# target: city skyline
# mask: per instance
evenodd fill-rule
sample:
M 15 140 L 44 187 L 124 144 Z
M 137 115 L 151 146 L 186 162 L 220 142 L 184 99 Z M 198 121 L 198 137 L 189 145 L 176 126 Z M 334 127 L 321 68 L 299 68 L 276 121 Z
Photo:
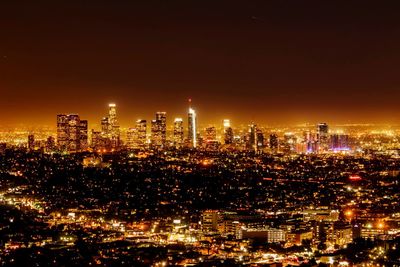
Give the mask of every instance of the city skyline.
M 216 267 L 220 266 L 245 267 L 339 267 L 400 266 L 400 76 L 397 71 L 400 60 L 400 24 L 398 7 L 389 2 L 344 1 L 188 0 L 157 0 L 135 1 L 86 0 L 82 1 L 61 0 L 21 1 L 0 1 L 0 266 L 121 266 L 156 267 L 177 266 Z
M 56 114 L 77 115 L 85 117 L 90 124 L 90 128 L 101 128 L 102 126 L 101 118 L 106 114 L 105 109 L 111 105 L 118 107 L 118 122 L 123 121 L 118 125 L 123 129 L 128 129 L 134 126 L 138 120 L 147 120 L 151 122 L 155 114 L 160 113 L 165 113 L 167 116 L 167 129 L 172 130 L 175 119 L 180 119 L 187 116 L 188 107 L 186 100 L 186 105 L 181 112 L 170 113 L 168 110 L 156 109 L 145 114 L 139 115 L 128 115 L 121 112 L 121 106 L 114 102 L 103 104 L 95 109 L 100 109 L 99 113 L 86 116 L 88 114 L 77 110 L 68 112 L 62 111 L 50 115 L 45 117 L 52 117 L 52 121 L 41 123 L 43 124 L 23 123 L 22 121 L 11 123 L 0 123 L 0 127 L 5 129 L 10 128 L 20 129 L 29 128 L 34 129 L 38 127 L 54 128 L 55 119 L 54 118 Z M 393 123 L 386 121 L 382 121 L 378 122 L 370 120 L 351 121 L 353 120 L 336 121 L 329 117 L 315 120 L 307 119 L 294 122 L 284 121 L 264 120 L 263 119 L 255 120 L 254 117 L 250 117 L 246 120 L 240 121 L 236 118 L 231 116 L 215 116 L 213 119 L 205 120 L 200 112 L 199 130 L 204 130 L 208 126 L 215 126 L 222 127 L 225 120 L 229 120 L 237 127 L 241 127 L 255 123 L 263 127 L 313 127 L 319 123 L 324 123 L 328 122 L 330 125 L 334 125 L 338 127 L 357 126 L 363 126 L 390 127 L 398 127 L 400 123 Z M 198 115 L 197 105 L 195 105 L 196 113 L 196 118 Z M 182 120 L 186 124 L 188 123 L 187 118 Z M 120 119 L 130 117 L 130 119 Z
M 397 48 L 400 44 L 396 9 L 389 4 L 373 5 L 364 2 L 362 6 L 348 4 L 344 6 L 321 2 L 304 4 L 292 3 L 257 2 L 253 5 L 223 1 L 212 4 L 206 1 L 200 3 L 172 1 L 167 4 L 154 5 L 146 3 L 96 1 L 96 5 L 68 2 L 55 4 L 50 1 L 40 3 L 26 3 L 23 8 L 14 1 L 1 4 L 3 41 L 0 45 L 0 70 L 1 74 L 0 125 L 53 125 L 53 114 L 75 112 L 93 122 L 102 111 L 102 103 L 116 102 L 120 106 L 120 124 L 128 128 L 137 118 L 150 117 L 156 110 L 164 110 L 174 117 L 184 117 L 187 97 L 194 98 L 200 121 L 213 123 L 225 118 L 230 118 L 239 124 L 255 121 L 262 124 L 297 124 L 307 122 L 328 121 L 332 123 L 400 123 L 397 100 L 400 96 L 399 79 L 395 70 L 400 56 Z

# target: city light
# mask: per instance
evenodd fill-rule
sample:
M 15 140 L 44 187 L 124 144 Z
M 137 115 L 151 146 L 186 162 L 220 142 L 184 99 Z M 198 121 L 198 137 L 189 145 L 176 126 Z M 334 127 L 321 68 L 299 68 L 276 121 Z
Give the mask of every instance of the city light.
M 358 4 L 321 1 L 164 1 L 155 4 L 148 1 L 14 1 L 1 2 L 0 107 L 0 266 L 138 266 L 161 267 L 173 266 L 312 267 L 370 267 L 400 266 L 400 81 L 398 71 L 400 39 L 399 8 L 388 1 Z

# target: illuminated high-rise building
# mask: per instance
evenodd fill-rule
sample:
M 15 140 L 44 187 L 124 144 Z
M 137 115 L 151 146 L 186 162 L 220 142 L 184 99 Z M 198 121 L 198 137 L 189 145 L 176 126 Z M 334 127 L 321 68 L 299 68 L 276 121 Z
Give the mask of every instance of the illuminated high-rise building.
M 76 152 L 83 150 L 81 149 L 86 149 L 85 144 L 87 147 L 87 121 L 85 120 L 81 121 L 79 115 L 75 114 L 68 114 L 70 115 L 62 114 L 58 114 L 57 117 L 57 145 L 59 149 L 63 151 Z
M 227 144 L 233 144 L 234 140 L 234 136 L 233 129 L 230 127 L 229 127 L 225 129 L 224 136 L 224 143 Z
M 270 148 L 273 152 L 277 152 L 279 147 L 279 140 L 277 134 L 272 134 L 270 135 L 269 144 Z
M 102 131 L 96 131 L 92 129 L 91 136 L 91 147 L 96 150 L 101 150 L 106 148 L 106 141 L 110 139 L 106 138 L 105 138 Z
M 216 128 L 213 126 L 209 127 L 207 127 L 206 130 L 206 142 L 216 141 L 217 137 L 217 135 Z
M 319 147 L 319 145 L 318 136 L 314 135 L 316 134 L 310 131 L 308 131 L 304 133 L 304 137 L 305 147 L 307 153 L 314 153 L 318 151 Z
M 157 112 L 156 115 L 156 119 L 151 121 L 151 137 L 152 145 L 157 148 L 165 147 L 166 143 L 166 112 Z
M 107 117 L 103 117 L 101 121 L 101 131 L 104 135 L 108 135 L 110 132 L 110 127 L 109 118 Z
M 257 129 L 256 132 L 256 147 L 257 151 L 262 150 L 265 146 L 264 139 L 264 135 L 262 131 L 260 130 L 262 129 Z
M 328 149 L 329 139 L 329 127 L 327 123 L 320 123 L 317 125 L 317 129 L 319 148 L 322 150 L 326 150 Z
M 59 114 L 58 116 L 57 114 L 57 145 L 60 150 L 65 151 L 68 149 L 69 139 L 69 126 L 68 122 L 69 118 L 68 115 L 63 114 Z
M 217 140 L 217 131 L 215 127 L 213 126 L 209 127 L 208 126 L 205 130 L 205 142 L 201 145 L 205 145 L 205 148 L 208 150 L 217 150 L 219 147 L 219 143 Z
M 297 137 L 292 133 L 285 133 L 284 136 L 284 152 L 288 153 L 295 152 L 296 150 L 297 141 Z
M 109 105 L 109 112 L 108 116 L 110 125 L 113 126 L 118 125 L 117 116 L 116 108 L 116 104 L 112 103 L 110 104 Z
M 161 133 L 159 129 L 159 121 L 155 120 L 151 120 L 151 145 L 152 147 L 156 147 L 158 148 L 162 146 L 161 137 Z
M 80 124 L 80 120 L 79 115 L 75 114 L 71 114 L 73 115 L 69 115 L 68 122 L 68 127 L 69 139 L 68 148 L 67 150 L 71 152 L 75 152 L 80 150 L 80 129 L 81 131 Z
M 136 126 L 138 137 L 137 135 L 138 141 L 137 139 L 138 144 L 140 147 L 144 147 L 146 143 L 147 135 L 147 121 L 143 119 L 140 119 L 136 121 Z
M 189 146 L 193 148 L 196 148 L 197 144 L 197 117 L 196 112 L 191 106 L 191 99 L 189 99 L 189 103 L 188 120 L 188 136 Z
M 99 145 L 101 142 L 104 146 L 100 148 L 102 149 L 110 150 L 113 149 L 117 149 L 119 148 L 121 144 L 120 133 L 120 127 L 118 123 L 117 116 L 116 104 L 112 103 L 113 104 L 109 104 L 108 116 L 102 118 L 101 123 L 101 136 L 99 136 L 98 141 L 97 139 Z
M 257 151 L 257 125 L 253 123 L 250 125 L 249 126 L 249 134 L 248 143 L 247 145 L 248 149 Z
M 137 149 L 144 148 L 146 144 L 147 132 L 147 122 L 148 121 L 140 119 L 136 121 L 136 126 L 133 128 L 129 128 L 127 132 L 127 142 L 126 144 L 128 148 L 133 149 Z
M 156 115 L 156 120 L 158 121 L 159 125 L 159 130 L 161 133 L 161 140 L 163 147 L 166 143 L 166 133 L 167 129 L 166 116 L 166 112 L 157 112 Z
M 224 143 L 227 144 L 232 144 L 234 140 L 233 128 L 232 130 L 231 125 L 231 124 L 229 119 L 224 119 L 223 122 L 224 139 Z
M 137 135 L 138 130 L 135 128 L 129 128 L 127 132 L 126 144 L 127 148 L 132 149 L 136 149 L 136 142 L 138 138 L 138 133 Z
M 151 145 L 154 146 L 158 143 L 160 138 L 159 133 L 159 129 L 158 131 L 159 126 L 158 125 L 157 120 L 153 119 L 152 121 L 151 119 L 151 127 L 150 129 L 151 133 L 150 135 Z
M 111 142 L 111 146 L 114 150 L 115 149 L 119 148 L 120 144 L 120 127 L 118 123 L 117 117 L 116 104 L 112 103 L 113 104 L 109 104 L 109 113 L 108 118 L 110 134 Z
M 88 147 L 88 121 L 86 120 L 80 120 L 80 125 L 79 123 L 80 131 L 79 141 L 80 143 L 80 150 L 86 150 Z
M 183 119 L 181 118 L 175 118 L 174 122 L 173 139 L 174 146 L 177 148 L 179 148 L 183 146 L 184 138 L 184 134 Z

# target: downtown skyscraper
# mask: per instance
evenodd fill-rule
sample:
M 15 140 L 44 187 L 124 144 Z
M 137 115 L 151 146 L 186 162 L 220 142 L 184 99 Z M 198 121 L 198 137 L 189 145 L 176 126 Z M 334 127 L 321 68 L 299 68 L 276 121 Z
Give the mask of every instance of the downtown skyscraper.
M 183 119 L 181 118 L 175 118 L 174 122 L 173 137 L 173 144 L 176 148 L 180 148 L 183 146 L 184 140 L 184 134 Z
M 151 121 L 151 143 L 153 147 L 158 148 L 162 148 L 166 146 L 166 139 L 167 141 L 166 134 L 167 129 L 166 122 L 166 112 L 157 112 L 156 115 L 156 119 Z
M 120 127 L 117 118 L 117 113 L 116 104 L 113 103 L 109 104 L 108 116 L 102 118 L 101 123 L 101 131 L 92 130 L 92 138 L 91 147 L 96 150 L 101 150 L 105 151 L 112 150 L 116 150 L 120 148 L 121 144 L 120 131 Z
M 127 148 L 132 149 L 140 149 L 145 148 L 146 144 L 147 134 L 147 121 L 142 119 L 136 120 L 136 124 L 134 128 L 129 128 L 127 132 L 127 138 L 126 142 Z
M 58 114 L 57 117 L 57 144 L 58 148 L 62 151 L 74 152 L 78 152 L 87 149 L 88 143 L 88 124 L 87 120 L 81 120 L 78 114 Z
M 319 148 L 319 150 L 325 151 L 328 149 L 329 143 L 329 127 L 327 123 L 319 123 L 317 126 L 317 136 Z
M 196 111 L 192 108 L 191 103 L 191 99 L 189 99 L 188 121 L 188 139 L 189 147 L 196 148 L 197 146 L 197 118 Z
M 224 119 L 223 121 L 223 125 L 224 143 L 227 145 L 233 144 L 234 140 L 234 136 L 232 126 L 231 128 L 231 123 L 229 119 Z
M 113 104 L 109 104 L 109 113 L 107 118 L 108 120 L 108 125 L 106 133 L 110 139 L 112 149 L 117 149 L 120 145 L 120 127 L 118 123 L 117 117 L 116 104 L 112 103 Z

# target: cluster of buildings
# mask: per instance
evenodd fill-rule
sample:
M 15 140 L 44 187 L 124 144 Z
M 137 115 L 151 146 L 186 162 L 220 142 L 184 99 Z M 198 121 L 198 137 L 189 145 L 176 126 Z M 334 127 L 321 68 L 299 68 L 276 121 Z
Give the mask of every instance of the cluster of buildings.
M 104 263 L 110 260 L 131 262 L 131 267 L 155 259 L 161 264 L 199 264 L 203 262 L 232 260 L 237 264 L 277 264 L 276 266 L 297 265 L 315 259 L 321 262 L 381 262 L 393 260 L 391 254 L 400 235 L 400 218 L 398 186 L 400 163 L 398 156 L 335 153 L 319 154 L 254 153 L 254 150 L 227 150 L 210 151 L 206 149 L 122 150 L 117 153 L 27 153 L 26 149 L 15 147 L 0 155 L 1 188 L 0 203 L 14 211 L 7 212 L 0 222 L 4 233 L 0 243 L 4 255 L 10 253 L 9 258 L 15 260 L 14 252 L 21 248 L 34 250 L 40 248 L 42 253 L 56 251 L 58 255 L 66 252 L 79 254 L 75 245 L 84 243 L 91 247 L 91 257 Z M 27 226 L 16 232 L 12 226 L 16 220 L 19 224 L 25 217 Z M 157 254 L 142 259 L 143 249 L 148 246 Z M 210 128 L 203 137 L 213 139 L 216 131 Z M 368 242 L 371 247 L 354 247 L 357 241 Z M 161 113 L 156 123 L 163 125 L 163 117 Z M 365 137 L 362 141 L 370 145 L 370 139 Z M 31 147 L 38 142 L 30 138 Z M 230 125 L 226 120 L 224 124 L 228 129 Z M 81 266 L 83 260 L 76 256 Z M 161 129 L 159 141 L 163 138 Z M 111 134 L 105 137 L 113 139 Z
M 400 220 L 392 216 L 385 216 L 374 214 L 362 215 L 358 217 L 344 213 L 339 210 L 330 209 L 327 207 L 320 207 L 312 209 L 306 209 L 299 211 L 278 215 L 269 215 L 267 219 L 259 214 L 255 215 L 244 214 L 219 210 L 207 210 L 202 213 L 200 222 L 203 233 L 218 235 L 225 237 L 231 236 L 237 239 L 255 240 L 270 244 L 279 244 L 284 247 L 300 246 L 304 246 L 306 243 L 316 250 L 334 251 L 340 249 L 344 249 L 356 239 L 387 240 L 395 239 L 400 233 L 399 226 Z M 281 217 L 286 219 L 277 219 Z
M 117 151 L 123 149 L 134 149 L 139 150 L 154 149 L 158 150 L 167 149 L 195 148 L 215 151 L 220 149 L 258 151 L 292 153 L 319 153 L 351 151 L 351 141 L 348 134 L 330 133 L 328 124 L 324 123 L 318 124 L 315 130 L 304 130 L 300 133 L 285 132 L 281 137 L 275 132 L 267 130 L 252 123 L 246 128 L 233 130 L 229 119 L 224 119 L 221 127 L 210 126 L 199 130 L 196 111 L 191 107 L 191 100 L 188 111 L 187 124 L 183 118 L 175 118 L 172 127 L 167 126 L 167 112 L 156 112 L 155 118 L 150 121 L 143 119 L 137 120 L 134 127 L 128 128 L 123 139 L 121 135 L 121 129 L 117 117 L 117 109 L 115 104 L 109 104 L 108 115 L 101 120 L 101 130 L 91 130 L 89 140 L 87 120 L 83 120 L 76 114 L 57 114 L 57 136 L 55 145 L 53 137 L 49 138 L 44 146 L 49 151 L 56 149 L 67 152 L 76 152 L 92 150 L 103 152 Z M 34 149 L 38 144 L 34 142 L 34 137 L 30 135 L 28 142 L 28 149 Z
M 173 136 L 172 140 L 167 139 L 167 116 L 166 112 L 157 112 L 154 119 L 149 122 L 146 120 L 140 119 L 136 121 L 135 127 L 129 128 L 126 133 L 125 143 L 122 142 L 120 126 L 117 119 L 117 112 L 115 104 L 109 104 L 108 116 L 104 117 L 101 121 L 101 130 L 91 130 L 91 140 L 89 143 L 88 132 L 88 125 L 87 120 L 81 120 L 78 114 L 61 114 L 57 115 L 57 148 L 62 151 L 73 152 L 85 151 L 91 149 L 98 151 L 115 151 L 123 148 L 134 149 L 143 149 L 151 147 L 153 149 L 161 149 L 172 146 L 179 148 L 185 146 L 195 148 L 197 145 L 197 119 L 195 110 L 190 106 L 188 116 L 188 125 L 187 138 L 185 139 L 183 119 L 177 117 L 174 121 Z M 34 146 L 31 139 L 35 137 L 29 136 L 28 148 L 33 148 Z M 148 134 L 148 129 L 150 129 L 151 135 Z

